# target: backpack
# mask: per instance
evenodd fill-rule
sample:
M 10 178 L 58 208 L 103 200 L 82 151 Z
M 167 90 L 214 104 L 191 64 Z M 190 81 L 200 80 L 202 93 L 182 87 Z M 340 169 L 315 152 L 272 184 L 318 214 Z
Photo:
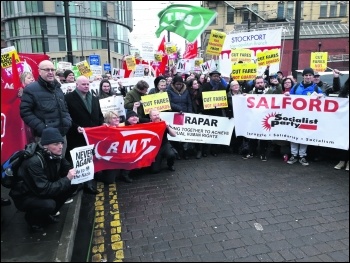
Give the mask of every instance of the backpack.
M 19 169 L 23 162 L 25 160 L 31 157 L 35 154 L 37 155 L 41 163 L 43 168 L 44 168 L 44 158 L 40 153 L 36 151 L 38 144 L 39 143 L 32 142 L 34 143 L 27 144 L 23 150 L 17 151 L 12 154 L 1 166 L 1 175 L 2 173 L 1 181 L 1 185 L 5 187 L 6 188 L 11 189 L 17 182 L 21 181 L 18 175 L 18 173 Z

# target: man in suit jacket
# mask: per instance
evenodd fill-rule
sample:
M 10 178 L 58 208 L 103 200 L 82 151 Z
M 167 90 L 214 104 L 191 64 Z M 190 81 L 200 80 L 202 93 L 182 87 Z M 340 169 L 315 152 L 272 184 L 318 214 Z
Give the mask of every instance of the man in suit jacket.
M 77 78 L 76 85 L 76 89 L 72 92 L 65 95 L 65 99 L 68 107 L 68 110 L 72 119 L 72 126 L 69 130 L 67 134 L 67 150 L 66 159 L 71 161 L 70 150 L 71 150 L 77 147 L 85 146 L 86 142 L 84 136 L 81 132 L 81 128 L 88 127 L 94 127 L 102 125 L 104 122 L 104 117 L 101 110 L 99 100 L 98 98 L 92 95 L 89 89 L 89 80 L 85 76 L 81 76 Z M 93 181 L 90 181 L 85 184 L 85 189 L 90 193 L 97 193 L 97 191 Z

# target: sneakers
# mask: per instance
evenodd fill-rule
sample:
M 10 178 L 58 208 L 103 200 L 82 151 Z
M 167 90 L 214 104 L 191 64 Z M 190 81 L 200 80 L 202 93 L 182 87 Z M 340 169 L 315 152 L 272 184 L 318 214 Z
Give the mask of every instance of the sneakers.
M 345 167 L 346 163 L 345 161 L 341 161 L 333 168 L 339 170 Z M 349 165 L 347 162 L 347 166 L 349 169 Z
M 348 160 L 346 166 L 345 170 L 348 171 L 349 171 L 349 162 Z
M 306 159 L 305 157 L 301 157 L 299 160 L 300 163 L 304 166 L 308 166 L 309 164 Z
M 60 211 L 58 211 L 53 215 L 51 216 L 56 217 L 60 215 Z
M 261 161 L 267 161 L 267 159 L 266 155 L 261 155 L 260 157 Z
M 254 157 L 253 154 L 249 154 L 242 156 L 242 159 L 250 159 Z
M 289 164 L 293 164 L 297 162 L 298 160 L 297 156 L 291 156 L 289 160 L 286 162 Z
M 69 204 L 73 202 L 73 198 L 68 198 L 65 202 L 64 204 Z

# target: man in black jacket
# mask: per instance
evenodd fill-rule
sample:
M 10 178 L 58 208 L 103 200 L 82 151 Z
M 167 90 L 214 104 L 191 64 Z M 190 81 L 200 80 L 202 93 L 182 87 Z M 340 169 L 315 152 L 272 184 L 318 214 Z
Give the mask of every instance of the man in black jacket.
M 9 193 L 12 198 L 17 209 L 21 211 L 26 212 L 25 219 L 32 231 L 43 231 L 45 226 L 49 224 L 58 222 L 58 218 L 53 217 L 76 189 L 77 185 L 71 185 L 71 181 L 74 177 L 76 172 L 69 162 L 62 156 L 63 144 L 64 140 L 58 129 L 54 128 L 47 128 L 42 131 L 41 144 L 32 157 L 24 161 L 19 169 L 18 173 L 20 180 Z
M 65 95 L 65 99 L 68 107 L 68 110 L 72 119 L 72 126 L 67 134 L 67 141 L 68 143 L 67 148 L 66 159 L 71 162 L 71 157 L 69 151 L 75 148 L 87 145 L 83 134 L 81 129 L 87 127 L 94 127 L 102 125 L 104 122 L 104 117 L 101 110 L 99 100 L 98 98 L 92 95 L 89 89 L 89 80 L 84 76 L 80 76 L 77 78 L 76 85 L 77 85 L 75 90 Z M 93 180 L 84 183 L 85 191 L 89 193 L 96 194 L 98 193 L 95 184 L 97 183 Z
M 63 156 L 65 154 L 67 141 L 65 137 L 72 124 L 72 120 L 68 111 L 63 92 L 62 92 L 60 83 L 55 78 L 55 69 L 53 63 L 47 59 L 39 63 L 39 73 L 40 75 L 37 81 L 31 83 L 23 90 L 23 94 L 21 98 L 20 111 L 20 115 L 24 122 L 26 124 L 31 128 L 37 142 L 40 142 L 40 138 L 43 130 L 47 127 L 53 127 L 58 129 L 64 140 Z

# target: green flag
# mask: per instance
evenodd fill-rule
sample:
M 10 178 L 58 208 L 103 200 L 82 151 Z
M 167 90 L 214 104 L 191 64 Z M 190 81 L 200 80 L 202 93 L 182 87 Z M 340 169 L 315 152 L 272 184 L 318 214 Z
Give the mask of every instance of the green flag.
M 156 36 L 159 37 L 161 33 L 165 30 L 172 32 L 184 38 L 190 42 L 194 42 L 199 35 L 205 30 L 216 17 L 217 13 L 208 9 L 196 6 L 186 5 L 178 4 L 180 5 L 173 5 L 169 6 L 160 12 L 158 13 L 159 21 L 159 27 L 156 32 Z

